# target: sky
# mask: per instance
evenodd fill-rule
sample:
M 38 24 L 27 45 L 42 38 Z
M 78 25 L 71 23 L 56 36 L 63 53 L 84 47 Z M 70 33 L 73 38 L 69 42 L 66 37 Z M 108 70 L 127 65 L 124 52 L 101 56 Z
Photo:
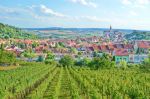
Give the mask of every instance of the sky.
M 29 28 L 50 27 L 60 27 L 73 28 L 71 27 L 78 28 L 107 28 L 111 25 L 113 28 L 124 29 L 131 29 L 146 30 L 150 30 L 150 0 L 0 0 L 0 22 L 12 25 L 23 28 Z

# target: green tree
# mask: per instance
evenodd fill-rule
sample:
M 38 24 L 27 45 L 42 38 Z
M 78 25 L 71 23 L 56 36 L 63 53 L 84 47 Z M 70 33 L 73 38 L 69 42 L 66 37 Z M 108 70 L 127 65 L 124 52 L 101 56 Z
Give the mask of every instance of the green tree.
M 16 55 L 14 53 L 5 51 L 4 50 L 0 50 L 0 63 L 3 64 L 12 64 L 16 62 Z
M 108 59 L 96 57 L 97 58 L 95 58 L 89 63 L 89 67 L 94 69 L 105 68 L 114 68 L 115 66 L 115 62 L 113 61 L 108 60 Z
M 77 60 L 75 63 L 75 65 L 80 66 L 88 66 L 91 61 L 89 58 L 83 58 L 85 59 Z
M 150 55 L 149 53 L 149 57 L 144 60 L 141 65 L 141 68 L 145 69 L 149 71 L 150 71 Z
M 24 52 L 23 51 L 22 56 L 28 58 L 28 61 L 32 61 L 32 59 L 37 55 L 33 52 L 31 51 L 33 50 L 28 50 Z
M 73 66 L 74 62 L 74 60 L 71 56 L 67 55 L 65 56 L 64 57 L 60 59 L 59 63 L 63 66 Z
M 121 62 L 120 60 L 119 66 L 120 68 L 125 69 L 127 68 L 127 62 L 123 60 Z
M 79 53 L 78 52 L 76 48 L 70 48 L 70 52 L 75 54 Z
M 49 52 L 48 51 L 47 56 L 45 60 L 45 64 L 52 64 L 54 62 L 55 56 L 53 53 Z
M 43 62 L 44 60 L 43 56 L 41 55 L 39 56 L 38 57 L 37 62 Z
M 35 48 L 40 45 L 36 42 L 33 42 L 32 47 L 33 48 Z

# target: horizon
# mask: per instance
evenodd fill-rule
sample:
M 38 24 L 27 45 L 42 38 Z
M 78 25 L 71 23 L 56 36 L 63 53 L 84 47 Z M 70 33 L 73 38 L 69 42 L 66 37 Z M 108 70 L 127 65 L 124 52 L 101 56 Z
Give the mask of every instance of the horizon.
M 10 0 L 6 0 L 0 3 L 0 22 L 14 26 L 21 28 L 49 28 L 53 27 L 72 28 L 109 28 L 110 25 L 112 25 L 114 29 L 118 29 L 137 30 L 150 30 L 149 25 L 150 27 L 150 18 L 149 20 L 150 14 L 146 12 L 150 11 L 150 0 L 114 0 L 112 1 L 108 0 L 104 1 L 94 0 L 63 0 L 59 1 L 57 0 L 55 1 L 51 0 L 47 1 L 45 0 L 42 1 L 38 0 L 37 1 L 33 0 L 29 0 L 23 1 L 16 0 L 8 1 Z

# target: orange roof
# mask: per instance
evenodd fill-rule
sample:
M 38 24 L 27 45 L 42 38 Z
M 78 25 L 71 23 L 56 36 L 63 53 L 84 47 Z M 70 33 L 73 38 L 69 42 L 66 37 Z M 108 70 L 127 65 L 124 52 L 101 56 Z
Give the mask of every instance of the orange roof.
M 138 41 L 138 47 L 141 48 L 146 48 L 146 49 L 150 48 L 150 41 Z
M 127 50 L 125 49 L 116 49 L 115 52 L 115 56 L 128 56 L 129 54 Z

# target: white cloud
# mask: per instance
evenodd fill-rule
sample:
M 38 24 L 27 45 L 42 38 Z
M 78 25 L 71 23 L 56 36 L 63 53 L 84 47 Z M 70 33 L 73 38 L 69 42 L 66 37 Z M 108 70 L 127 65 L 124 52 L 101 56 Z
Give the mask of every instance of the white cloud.
M 78 3 L 82 5 L 89 6 L 96 8 L 97 6 L 98 5 L 90 0 L 70 0 L 74 3 Z
M 138 4 L 142 5 L 146 5 L 150 3 L 150 0 L 136 0 Z
M 150 0 L 121 0 L 122 4 L 125 5 L 130 5 L 136 7 L 144 6 L 150 4 Z
M 122 0 L 122 4 L 127 5 L 131 5 L 133 3 L 129 0 Z
M 40 8 L 41 12 L 45 14 L 53 15 L 59 17 L 65 17 L 65 15 L 61 13 L 54 11 L 53 10 L 49 8 L 44 5 L 41 5 Z

